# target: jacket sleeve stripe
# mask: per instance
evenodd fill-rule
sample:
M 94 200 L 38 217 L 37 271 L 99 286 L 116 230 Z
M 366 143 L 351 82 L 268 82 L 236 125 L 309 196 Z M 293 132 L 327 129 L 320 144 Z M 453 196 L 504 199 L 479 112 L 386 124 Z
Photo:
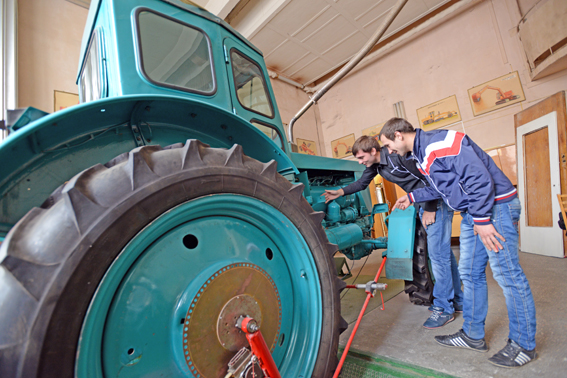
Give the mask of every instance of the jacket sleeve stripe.
M 483 225 L 491 223 L 490 217 L 484 218 L 474 218 L 473 216 L 473 220 L 475 224 Z
M 443 141 L 433 143 L 427 146 L 425 152 L 425 156 L 421 165 L 422 169 L 429 175 L 431 166 L 437 158 L 441 158 L 451 156 L 455 156 L 459 154 L 461 149 L 461 144 L 465 134 L 451 130 L 450 130 Z
M 517 194 L 517 190 L 515 189 L 513 189 L 513 190 L 507 193 L 500 195 L 496 196 L 495 199 L 497 201 L 509 198 Z
M 408 197 L 411 203 L 414 203 L 415 201 L 415 199 L 412 193 L 410 193 L 409 192 Z

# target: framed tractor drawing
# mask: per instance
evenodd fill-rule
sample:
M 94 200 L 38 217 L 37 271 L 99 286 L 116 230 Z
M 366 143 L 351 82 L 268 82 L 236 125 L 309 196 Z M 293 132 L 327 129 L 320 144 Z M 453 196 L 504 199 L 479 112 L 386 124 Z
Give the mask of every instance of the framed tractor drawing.
M 417 114 L 420 126 L 425 131 L 432 130 L 458 122 L 462 120 L 456 97 L 455 95 L 454 95 L 417 109 Z
M 368 128 L 362 130 L 362 134 L 374 137 L 378 139 L 380 131 L 385 123 L 386 122 L 384 122 Z
M 317 152 L 317 147 L 315 142 L 310 140 L 300 139 L 302 138 L 296 138 L 296 143 L 298 147 L 298 152 L 303 154 L 312 155 L 318 155 Z
M 479 85 L 472 88 L 468 89 L 468 95 L 474 116 L 477 116 L 495 110 L 520 102 L 525 100 L 525 96 L 523 90 L 519 77 L 518 72 L 516 71 Z
M 335 140 L 331 142 L 332 154 L 332 158 L 343 158 L 352 155 L 352 147 L 355 141 L 354 134 L 351 134 Z

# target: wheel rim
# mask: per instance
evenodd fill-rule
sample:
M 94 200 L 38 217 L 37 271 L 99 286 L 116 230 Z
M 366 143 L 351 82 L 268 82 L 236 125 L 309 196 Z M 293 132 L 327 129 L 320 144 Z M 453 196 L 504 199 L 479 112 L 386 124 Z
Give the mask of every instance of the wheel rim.
M 153 372 L 167 373 L 173 376 L 206 377 L 219 376 L 226 368 L 227 357 L 237 353 L 222 347 L 216 332 L 203 315 L 208 313 L 215 324 L 223 308 L 230 299 L 244 295 L 258 299 L 266 341 L 283 376 L 307 377 L 311 375 L 319 347 L 322 324 L 321 291 L 317 269 L 307 243 L 289 219 L 276 209 L 259 200 L 239 195 L 224 194 L 204 197 L 187 202 L 174 208 L 153 221 L 130 241 L 112 264 L 96 291 L 86 315 L 79 341 L 76 366 L 77 376 L 109 376 L 114 375 L 138 377 Z M 242 288 L 242 281 L 234 277 L 248 277 L 265 291 L 264 295 L 249 287 Z M 215 350 L 221 357 L 206 358 L 202 350 Z M 204 340 L 191 346 L 191 331 Z M 202 322 L 194 321 L 200 313 Z

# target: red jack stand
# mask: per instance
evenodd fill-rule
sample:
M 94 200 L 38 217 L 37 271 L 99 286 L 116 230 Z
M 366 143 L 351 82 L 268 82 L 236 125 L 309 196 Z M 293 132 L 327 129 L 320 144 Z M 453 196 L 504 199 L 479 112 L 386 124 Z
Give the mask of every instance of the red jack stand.
M 272 357 L 269 349 L 260 331 L 258 324 L 254 319 L 247 316 L 243 317 L 241 316 L 237 321 L 236 327 L 240 329 L 245 333 L 253 354 L 256 359 L 266 378 L 282 378 Z
M 369 283 L 360 287 L 354 286 L 354 288 L 365 288 L 367 295 L 366 299 L 358 318 L 353 330 L 346 345 L 334 375 L 333 378 L 338 378 L 343 365 L 353 340 L 371 297 L 374 297 L 375 290 L 384 290 L 388 286 L 385 285 L 378 287 L 376 283 L 380 276 L 384 266 L 387 259 L 385 256 L 382 261 L 381 265 L 376 275 L 374 282 Z M 384 303 L 382 293 L 380 293 L 382 298 L 382 311 L 384 308 Z

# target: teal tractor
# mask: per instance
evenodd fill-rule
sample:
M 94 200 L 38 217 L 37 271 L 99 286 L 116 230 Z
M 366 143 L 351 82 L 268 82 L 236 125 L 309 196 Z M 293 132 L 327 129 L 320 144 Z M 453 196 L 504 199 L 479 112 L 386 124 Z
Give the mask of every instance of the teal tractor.
M 244 314 L 256 319 L 282 377 L 329 377 L 336 366 L 339 333 L 347 327 L 340 315 L 339 291 L 345 286 L 336 273 L 333 256 L 339 250 L 352 259 L 360 259 L 378 248 L 388 248 L 390 276 L 407 280 L 411 301 L 427 303 L 431 300 L 424 233 L 412 209 L 390 215 L 390 240 L 370 238 L 374 214 L 388 210 L 380 206 L 373 208 L 367 191 L 325 204 L 321 193 L 352 183 L 361 174 L 361 167 L 352 162 L 293 153 L 285 134 L 261 52 L 222 20 L 199 8 L 179 0 L 92 0 L 85 31 L 77 81 L 81 104 L 50 115 L 32 108 L 11 112 L 8 137 L 0 146 L 0 329 L 0 377 L 131 377 L 156 376 L 209 378 L 230 376 L 229 362 L 246 347 L 246 340 L 233 322 Z

